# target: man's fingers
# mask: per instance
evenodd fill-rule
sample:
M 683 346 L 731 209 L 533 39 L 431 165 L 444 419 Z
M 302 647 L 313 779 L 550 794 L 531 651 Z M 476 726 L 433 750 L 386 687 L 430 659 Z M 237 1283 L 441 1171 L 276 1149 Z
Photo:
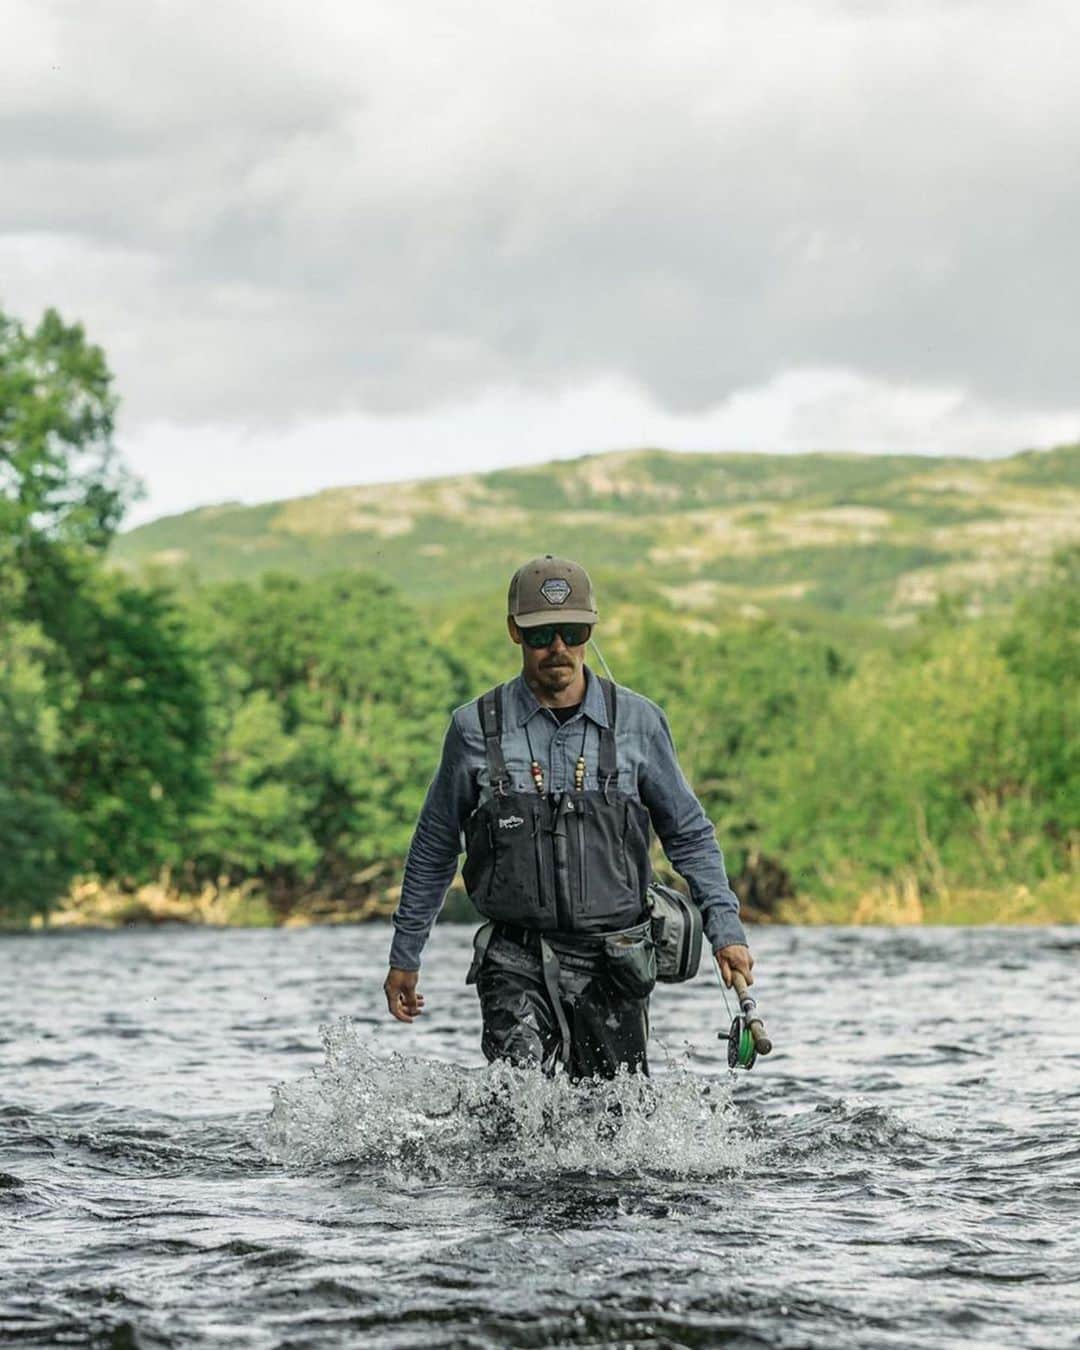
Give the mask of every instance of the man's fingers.
M 732 987 L 734 971 L 740 973 L 748 986 L 754 983 L 752 972 L 753 958 L 747 946 L 734 944 L 715 952 L 724 984 L 728 987 Z
M 421 1013 L 421 1009 L 414 1004 L 407 1001 L 403 995 L 399 994 L 388 999 L 389 1012 L 399 1021 L 411 1023 Z
M 387 1001 L 388 1010 L 396 1020 L 409 1023 L 422 1013 L 425 998 L 416 991 L 415 975 L 412 979 L 403 979 L 392 973 L 384 983 L 384 991 Z

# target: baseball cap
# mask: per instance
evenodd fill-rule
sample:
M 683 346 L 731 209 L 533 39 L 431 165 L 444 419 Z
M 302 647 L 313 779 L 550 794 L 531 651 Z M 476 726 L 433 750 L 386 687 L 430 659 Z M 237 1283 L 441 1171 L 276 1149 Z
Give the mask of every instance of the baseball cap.
M 598 619 L 591 581 L 585 569 L 575 562 L 549 554 L 529 560 L 517 569 L 510 582 L 508 598 L 508 612 L 522 628 L 558 621 L 594 624 Z

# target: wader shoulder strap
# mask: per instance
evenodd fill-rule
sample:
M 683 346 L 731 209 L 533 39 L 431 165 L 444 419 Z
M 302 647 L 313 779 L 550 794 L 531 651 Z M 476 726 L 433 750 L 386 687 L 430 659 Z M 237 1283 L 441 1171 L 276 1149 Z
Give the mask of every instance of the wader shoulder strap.
M 502 686 L 497 686 L 482 695 L 477 704 L 481 728 L 484 738 L 489 777 L 493 788 L 499 795 L 505 795 L 508 779 L 508 775 L 501 746 L 502 722 Z
M 617 760 L 615 735 L 616 717 L 616 689 L 612 682 L 602 677 L 598 677 L 604 696 L 608 719 L 609 727 L 600 729 L 600 741 L 598 763 L 598 778 L 602 789 L 606 790 L 609 783 L 617 778 Z

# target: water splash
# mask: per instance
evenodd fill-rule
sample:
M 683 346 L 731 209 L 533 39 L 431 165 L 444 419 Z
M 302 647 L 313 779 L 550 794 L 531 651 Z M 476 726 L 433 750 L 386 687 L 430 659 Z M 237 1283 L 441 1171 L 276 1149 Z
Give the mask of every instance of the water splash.
M 300 1167 L 350 1160 L 428 1179 L 541 1176 L 570 1172 L 611 1175 L 709 1176 L 742 1169 L 755 1146 L 738 1124 L 729 1085 L 676 1068 L 654 1080 L 623 1073 L 613 1080 L 574 1085 L 564 1075 L 553 1079 L 500 1062 L 477 1070 L 403 1054 L 373 1054 L 352 1025 L 344 1020 L 320 1029 L 327 1061 L 303 1080 L 277 1086 L 264 1140 L 273 1159 Z

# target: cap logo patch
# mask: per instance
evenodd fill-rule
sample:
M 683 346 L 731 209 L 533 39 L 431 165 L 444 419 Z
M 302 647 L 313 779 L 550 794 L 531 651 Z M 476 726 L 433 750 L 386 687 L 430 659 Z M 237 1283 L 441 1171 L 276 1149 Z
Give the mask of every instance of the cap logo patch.
M 551 605 L 562 605 L 571 594 L 571 587 L 565 579 L 559 578 L 549 578 L 540 586 L 540 592 Z
M 499 817 L 498 821 L 500 829 L 516 829 L 525 824 L 524 818 L 514 815 L 506 817 Z

